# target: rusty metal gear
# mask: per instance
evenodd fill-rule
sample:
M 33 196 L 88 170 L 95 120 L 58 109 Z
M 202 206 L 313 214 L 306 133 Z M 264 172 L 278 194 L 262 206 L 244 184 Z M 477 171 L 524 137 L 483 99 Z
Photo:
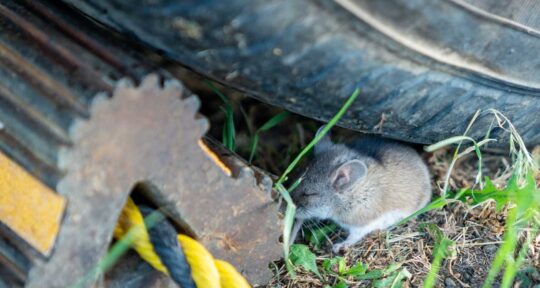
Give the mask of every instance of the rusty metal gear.
M 256 182 L 253 170 L 236 163 L 232 170 L 239 171 L 236 178 L 230 178 L 200 146 L 202 137 L 208 128 L 207 119 L 197 115 L 199 100 L 195 95 L 182 99 L 183 89 L 180 83 L 174 80 L 166 81 L 161 87 L 158 75 L 150 75 L 145 78 L 139 87 L 135 87 L 128 81 L 121 81 L 110 100 L 104 96 L 96 97 L 92 106 L 90 120 L 82 120 L 72 126 L 70 133 L 74 146 L 60 152 L 60 165 L 68 173 L 58 184 L 57 191 L 68 199 L 66 213 L 54 252 L 51 258 L 34 266 L 31 272 L 29 287 L 64 287 L 75 283 L 89 272 L 105 254 L 118 216 L 130 192 L 136 184 L 144 186 L 149 197 L 185 231 L 198 238 L 216 257 L 229 261 L 253 284 L 264 284 L 271 275 L 267 264 L 280 256 L 279 242 L 280 226 L 276 206 L 270 196 L 270 189 L 262 190 L 260 183 L 269 183 L 268 179 Z

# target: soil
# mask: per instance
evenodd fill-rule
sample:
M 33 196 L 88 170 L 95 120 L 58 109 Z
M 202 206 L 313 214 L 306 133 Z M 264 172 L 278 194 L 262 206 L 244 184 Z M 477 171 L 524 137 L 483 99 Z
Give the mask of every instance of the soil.
M 404 224 L 387 231 L 375 232 L 366 237 L 363 241 L 344 253 L 347 266 L 351 266 L 360 261 L 369 265 L 369 269 L 382 269 L 393 263 L 400 263 L 413 275 L 405 283 L 405 287 L 420 287 L 431 267 L 434 241 L 424 227 L 428 222 L 437 225 L 445 236 L 456 242 L 454 254 L 442 262 L 436 287 L 481 287 L 502 239 L 506 214 L 506 209 L 496 213 L 494 203 L 485 203 L 476 207 L 470 207 L 460 202 L 454 202 L 441 209 L 432 210 Z M 261 134 L 256 156 L 252 164 L 265 170 L 273 175 L 279 175 L 293 158 L 312 138 L 313 134 L 322 123 L 297 115 L 291 114 L 279 125 Z M 217 86 L 230 99 L 234 107 L 237 153 L 245 159 L 249 159 L 251 139 L 257 128 L 282 110 L 259 102 L 235 91 Z M 199 95 L 202 103 L 201 112 L 211 120 L 210 137 L 221 140 L 225 117 L 222 109 L 223 103 L 209 88 L 202 78 L 178 67 L 172 69 L 195 94 Z M 283 261 L 269 265 L 275 272 L 275 277 L 268 287 L 322 287 L 335 285 L 338 279 L 332 276 L 324 275 L 322 279 L 299 269 L 294 279 L 287 274 Z M 491 178 L 496 185 L 504 185 L 511 174 L 511 161 L 506 150 L 488 149 L 483 152 L 483 174 Z M 422 156 L 428 164 L 432 177 L 433 197 L 439 196 L 454 152 L 454 147 L 439 150 L 433 153 L 422 152 Z M 516 280 L 515 287 L 524 287 L 540 283 L 540 238 L 538 234 L 529 249 L 526 261 Z M 449 182 L 452 191 L 473 186 L 478 167 L 478 160 L 472 153 L 456 163 Z M 348 141 L 361 133 L 336 127 L 332 132 L 335 141 Z M 333 235 L 326 244 L 316 252 L 318 261 L 335 256 L 330 251 L 331 242 L 337 240 L 338 235 Z M 358 281 L 350 277 L 346 281 L 349 287 L 363 287 L 371 285 L 369 281 Z M 500 279 L 493 286 L 498 288 Z M 380 129 L 384 129 L 384 123 L 380 123 Z M 414 146 L 421 152 L 422 147 Z

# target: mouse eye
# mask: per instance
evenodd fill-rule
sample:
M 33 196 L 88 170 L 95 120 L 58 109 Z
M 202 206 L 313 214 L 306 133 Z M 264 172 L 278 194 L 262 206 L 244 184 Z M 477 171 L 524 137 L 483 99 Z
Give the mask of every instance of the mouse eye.
M 309 191 L 311 192 L 305 192 L 304 195 L 307 196 L 315 196 L 319 194 L 317 192 L 313 192 Z

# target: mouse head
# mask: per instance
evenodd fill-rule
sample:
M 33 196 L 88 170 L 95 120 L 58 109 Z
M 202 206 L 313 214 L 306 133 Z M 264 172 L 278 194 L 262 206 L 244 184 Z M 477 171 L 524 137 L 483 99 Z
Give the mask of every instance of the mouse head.
M 325 136 L 315 147 L 314 152 L 314 159 L 310 161 L 301 177 L 300 183 L 296 189 L 292 192 L 292 197 L 297 209 L 296 217 L 300 219 L 316 218 L 323 219 L 330 219 L 335 217 L 339 209 L 344 209 L 351 202 L 348 201 L 357 185 L 364 181 L 367 171 L 367 167 L 363 160 L 353 151 L 344 145 L 332 143 L 329 136 Z

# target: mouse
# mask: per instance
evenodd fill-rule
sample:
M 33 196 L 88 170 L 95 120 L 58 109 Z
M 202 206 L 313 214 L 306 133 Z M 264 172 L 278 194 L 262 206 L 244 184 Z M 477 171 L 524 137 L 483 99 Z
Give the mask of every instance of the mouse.
M 365 236 L 373 231 L 386 229 L 422 208 L 430 201 L 432 192 L 429 172 L 427 167 L 418 153 L 411 147 L 400 142 L 375 136 L 361 137 L 348 143 L 333 143 L 329 132 L 314 146 L 312 159 L 308 162 L 300 177 L 298 186 L 292 191 L 291 197 L 297 208 L 295 216 L 296 225 L 293 229 L 293 241 L 303 221 L 310 219 L 323 220 L 331 220 L 349 232 L 345 240 L 332 246 L 332 250 L 336 253 L 357 243 Z M 323 125 L 316 134 L 321 133 Z

